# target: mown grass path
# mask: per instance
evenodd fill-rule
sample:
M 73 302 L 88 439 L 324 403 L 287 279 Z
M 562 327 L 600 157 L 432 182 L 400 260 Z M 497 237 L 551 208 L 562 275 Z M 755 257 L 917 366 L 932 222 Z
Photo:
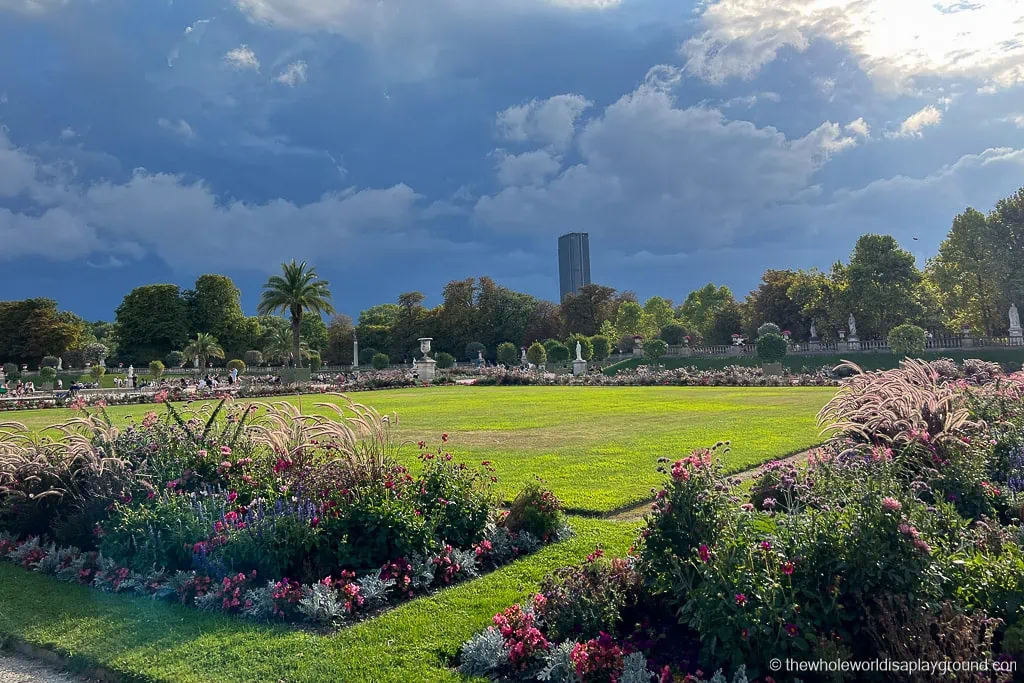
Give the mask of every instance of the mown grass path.
M 0 637 L 9 637 L 68 656 L 75 667 L 100 667 L 120 675 L 124 680 L 167 683 L 230 682 L 376 682 L 463 681 L 451 667 L 461 643 L 488 625 L 494 614 L 534 592 L 545 574 L 558 567 L 579 563 L 600 543 L 609 555 L 623 555 L 635 539 L 638 524 L 571 518 L 576 536 L 475 580 L 411 601 L 382 615 L 327 636 L 292 628 L 267 626 L 146 599 L 105 594 L 94 589 L 59 582 L 6 563 L 0 563 Z
M 604 515 L 644 501 L 662 478 L 656 471 L 658 457 L 678 458 L 697 448 L 730 439 L 732 449 L 722 456 L 727 470 L 735 473 L 774 458 L 800 452 L 820 441 L 815 421 L 816 413 L 834 393 L 834 388 L 584 387 L 466 387 L 460 386 L 354 393 L 352 399 L 399 417 L 397 431 L 401 438 L 439 446 L 443 432 L 450 435 L 448 447 L 460 461 L 493 461 L 499 478 L 499 493 L 507 501 L 536 475 L 542 478 L 570 510 L 591 515 Z M 18 421 L 38 431 L 73 417 L 71 410 L 54 409 L 8 413 L 0 419 Z M 110 416 L 125 424 L 161 406 L 112 406 Z M 339 400 L 332 396 L 307 396 L 283 398 L 309 412 L 330 414 L 314 404 Z M 405 450 L 408 463 L 415 463 L 415 447 Z

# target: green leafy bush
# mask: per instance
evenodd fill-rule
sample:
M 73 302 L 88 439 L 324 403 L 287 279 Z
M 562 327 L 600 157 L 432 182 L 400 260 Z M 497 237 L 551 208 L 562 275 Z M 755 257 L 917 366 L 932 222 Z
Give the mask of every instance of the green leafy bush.
M 439 352 L 435 354 L 434 359 L 436 362 L 436 367 L 439 369 L 448 369 L 453 367 L 456 361 L 453 355 L 446 352 Z
M 568 339 L 566 345 L 569 349 L 571 358 L 575 360 L 576 356 L 575 349 L 578 341 L 581 347 L 581 355 L 584 360 L 589 361 L 593 358 L 594 352 L 593 344 L 590 338 L 579 334 L 573 334 Z
M 372 359 L 379 353 L 376 349 L 371 347 L 365 347 L 360 349 L 359 354 L 359 361 L 360 365 L 368 365 L 372 363 Z
M 781 329 L 775 323 L 767 322 L 758 327 L 757 332 L 757 337 L 759 338 L 766 335 L 771 334 L 781 335 Z
M 448 454 L 440 450 L 436 453 L 424 452 L 420 457 L 425 466 L 418 481 L 417 496 L 419 508 L 429 524 L 435 538 L 444 539 L 456 547 L 466 549 L 482 539 L 494 504 L 494 497 L 491 489 L 493 469 L 489 464 L 478 469 L 465 466 L 452 460 Z
M 164 359 L 166 367 L 171 368 L 178 368 L 182 366 L 185 360 L 183 352 L 179 351 L 170 351 Z
M 891 350 L 895 354 L 906 356 L 915 356 L 919 357 L 924 353 L 927 339 L 925 330 L 913 324 L 904 324 L 896 327 L 891 330 L 888 337 L 888 344 Z
M 552 492 L 544 488 L 537 482 L 531 482 L 521 491 L 513 502 L 503 524 L 510 531 L 517 533 L 525 531 L 542 540 L 549 540 L 564 523 L 564 514 L 560 501 Z
M 106 372 L 106 367 L 98 365 L 94 365 L 89 369 L 88 373 L 93 380 L 97 382 L 101 379 Z
M 310 351 L 308 355 L 309 368 L 315 372 L 321 368 L 322 364 L 322 358 L 319 352 L 314 351 Z
M 243 360 L 237 359 L 232 359 L 226 364 L 226 368 L 229 372 L 232 370 L 237 369 L 239 374 L 244 374 L 246 370 L 247 366 Z
M 783 361 L 787 353 L 788 347 L 786 339 L 780 334 L 773 332 L 769 332 L 758 337 L 756 344 L 757 354 L 760 360 L 765 363 L 779 363 Z
M 151 500 L 133 504 L 130 498 L 116 503 L 111 517 L 103 526 L 100 548 L 104 555 L 124 561 L 135 571 L 146 572 L 156 567 L 173 571 L 191 569 L 194 544 L 206 539 L 211 530 L 213 515 L 206 511 L 201 498 L 165 492 Z
M 543 345 L 538 342 L 534 342 L 527 350 L 527 358 L 528 362 L 539 367 L 547 363 L 547 352 Z
M 372 368 L 379 370 L 384 370 L 390 366 L 390 359 L 385 353 L 377 353 L 372 358 Z
M 52 384 L 55 380 L 57 376 L 57 372 L 55 368 L 50 366 L 45 366 L 40 369 L 39 374 L 42 381 L 48 384 Z
M 570 359 L 571 355 L 569 349 L 564 345 L 559 342 L 555 342 L 546 348 L 548 361 L 549 363 L 557 365 L 566 363 Z
M 483 352 L 486 357 L 486 349 L 485 345 L 479 342 L 470 342 L 466 345 L 465 352 L 465 360 L 470 361 L 475 361 L 479 358 L 479 353 Z
M 535 601 L 536 612 L 544 621 L 548 637 L 559 641 L 568 640 L 584 641 L 598 636 L 603 632 L 618 635 L 620 625 L 630 627 L 634 624 L 622 624 L 624 612 L 628 605 L 636 603 L 642 586 L 642 576 L 624 559 L 605 560 L 599 557 L 593 557 L 581 566 L 558 569 L 545 577 L 541 584 L 539 593 L 544 599 Z
M 659 333 L 659 338 L 664 341 L 669 345 L 676 346 L 684 344 L 687 333 L 686 329 L 681 325 L 677 323 L 670 323 L 661 329 Z
M 257 350 L 247 350 L 244 355 L 244 362 L 247 367 L 258 367 L 263 365 L 263 356 L 261 352 Z
M 3 368 L 5 376 L 10 380 L 15 380 L 21 377 L 18 365 L 14 363 L 4 363 Z
M 667 351 L 668 344 L 663 339 L 651 339 L 644 343 L 644 355 L 646 359 L 656 361 L 663 357 Z
M 498 362 L 510 368 L 518 365 L 520 360 L 519 356 L 519 352 L 516 346 L 510 342 L 504 342 L 497 347 L 497 358 Z
M 59 360 L 56 356 L 48 355 L 42 358 L 40 365 L 40 369 L 45 367 L 56 368 L 58 364 Z
M 597 361 L 603 361 L 611 354 L 611 343 L 607 336 L 600 335 L 596 335 L 590 338 L 593 350 L 593 358 Z
M 154 360 L 149 363 L 149 369 L 151 376 L 155 379 L 160 379 L 165 371 L 165 367 L 164 363 L 159 360 Z

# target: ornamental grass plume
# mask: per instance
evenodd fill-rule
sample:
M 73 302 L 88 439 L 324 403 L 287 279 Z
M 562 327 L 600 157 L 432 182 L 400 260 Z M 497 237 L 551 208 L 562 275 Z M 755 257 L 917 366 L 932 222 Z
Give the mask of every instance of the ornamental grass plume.
M 938 445 L 962 437 L 965 431 L 978 426 L 971 418 L 963 393 L 950 383 L 942 381 L 941 376 L 924 361 L 905 358 L 897 369 L 867 372 L 847 360 L 836 369 L 846 369 L 854 373 L 818 414 L 818 423 L 823 432 L 844 441 L 876 445 L 903 446 L 916 441 L 926 441 Z

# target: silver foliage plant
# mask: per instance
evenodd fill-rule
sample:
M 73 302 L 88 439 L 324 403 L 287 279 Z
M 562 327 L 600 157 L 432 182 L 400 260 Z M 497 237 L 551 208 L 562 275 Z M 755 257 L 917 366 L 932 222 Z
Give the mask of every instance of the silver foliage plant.
M 459 671 L 464 675 L 472 677 L 487 677 L 498 669 L 501 665 L 507 661 L 509 654 L 502 635 L 495 627 L 491 626 L 474 636 L 463 645 Z
M 559 644 L 548 652 L 545 658 L 545 665 L 536 677 L 541 681 L 548 681 L 552 683 L 578 683 L 580 679 L 576 672 L 575 666 L 571 659 L 571 653 L 578 643 L 574 639 Z
M 298 604 L 298 610 L 311 622 L 321 624 L 339 623 L 345 619 L 346 613 L 344 601 L 339 598 L 338 591 L 333 587 L 320 583 L 303 587 L 303 596 Z

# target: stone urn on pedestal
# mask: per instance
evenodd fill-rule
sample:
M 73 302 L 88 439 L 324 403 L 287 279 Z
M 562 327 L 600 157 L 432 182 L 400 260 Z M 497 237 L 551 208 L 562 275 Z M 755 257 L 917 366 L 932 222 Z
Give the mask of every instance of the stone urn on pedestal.
M 419 375 L 419 379 L 425 383 L 429 383 L 434 380 L 436 372 L 436 361 L 429 356 L 431 349 L 432 338 L 420 338 L 420 351 L 424 354 L 424 358 L 416 363 L 416 367 Z

